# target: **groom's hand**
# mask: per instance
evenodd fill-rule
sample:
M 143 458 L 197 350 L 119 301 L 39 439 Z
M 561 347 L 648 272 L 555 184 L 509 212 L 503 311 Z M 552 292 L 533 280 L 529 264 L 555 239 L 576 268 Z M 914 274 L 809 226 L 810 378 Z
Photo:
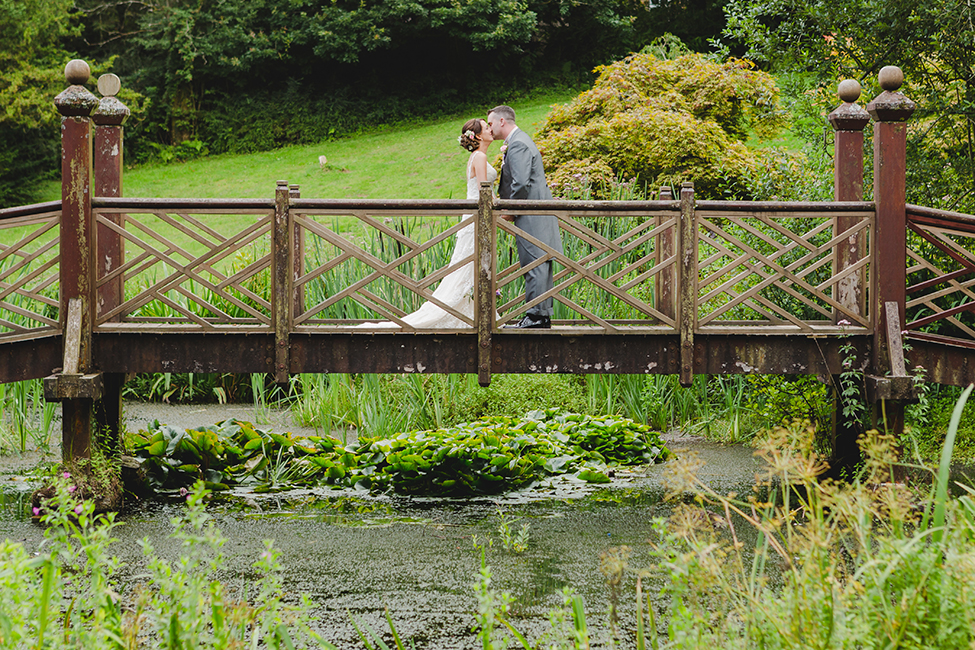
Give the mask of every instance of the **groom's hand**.
M 509 222 L 513 222 L 516 218 L 515 215 L 504 213 L 497 215 L 502 219 Z

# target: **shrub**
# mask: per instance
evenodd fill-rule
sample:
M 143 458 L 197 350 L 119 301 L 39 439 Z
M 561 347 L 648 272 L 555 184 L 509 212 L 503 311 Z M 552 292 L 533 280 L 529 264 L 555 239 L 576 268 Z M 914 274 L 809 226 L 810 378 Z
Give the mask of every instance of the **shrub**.
M 598 69 L 598 77 L 593 86 L 566 105 L 555 107 L 535 138 L 552 178 L 557 185 L 578 174 L 590 174 L 594 180 L 636 177 L 641 183 L 675 185 L 684 180 L 693 180 L 700 195 L 719 198 L 720 188 L 730 185 L 737 194 L 748 190 L 747 178 L 764 165 L 765 153 L 747 148 L 744 142 L 750 132 L 768 138 L 784 126 L 784 115 L 778 107 L 778 90 L 771 76 L 753 69 L 751 62 L 736 59 L 719 64 L 702 55 L 687 53 L 670 60 L 659 59 L 644 51 Z

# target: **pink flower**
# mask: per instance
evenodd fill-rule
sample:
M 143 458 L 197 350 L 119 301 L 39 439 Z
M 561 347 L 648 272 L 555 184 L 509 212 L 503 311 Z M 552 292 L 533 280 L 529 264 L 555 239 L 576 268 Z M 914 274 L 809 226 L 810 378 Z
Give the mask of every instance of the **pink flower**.
M 76 491 L 77 487 L 73 485 L 68 488 L 69 493 L 73 493 Z
M 77 514 L 81 514 L 83 511 L 83 506 L 80 504 L 79 504 L 75 507 L 74 512 Z
M 65 471 L 66 472 L 63 472 L 62 476 L 64 479 L 68 479 L 72 476 L 71 475 L 69 472 Z
M 35 507 L 32 508 L 32 512 L 34 516 L 39 516 L 40 514 L 40 508 L 35 506 Z
M 837 325 L 842 326 L 847 326 L 851 324 L 848 320 L 844 319 L 838 321 Z

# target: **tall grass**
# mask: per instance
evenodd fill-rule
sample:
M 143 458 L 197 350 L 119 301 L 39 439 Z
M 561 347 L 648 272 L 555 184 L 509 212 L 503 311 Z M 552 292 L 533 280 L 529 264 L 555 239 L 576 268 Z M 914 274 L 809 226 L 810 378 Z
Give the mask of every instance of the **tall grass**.
M 44 451 L 50 451 L 52 442 L 53 427 L 57 404 L 44 401 L 42 380 L 27 380 L 6 384 L 0 384 L 0 449 L 22 453 L 32 448 Z

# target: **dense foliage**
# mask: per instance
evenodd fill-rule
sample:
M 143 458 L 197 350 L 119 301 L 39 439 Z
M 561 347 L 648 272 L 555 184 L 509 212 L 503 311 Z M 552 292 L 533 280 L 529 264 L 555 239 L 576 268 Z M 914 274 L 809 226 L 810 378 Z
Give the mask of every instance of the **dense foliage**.
M 0 156 L 0 204 L 8 205 L 33 199 L 31 180 L 57 172 L 57 127 L 50 100 L 63 86 L 61 72 L 66 61 L 77 56 L 93 63 L 110 63 L 123 80 L 123 89 L 140 94 L 122 98 L 133 108 L 126 144 L 129 162 L 155 157 L 168 161 L 212 153 L 266 150 L 288 144 L 312 143 L 372 126 L 467 110 L 483 111 L 486 106 L 509 101 L 540 85 L 589 83 L 592 67 L 625 55 L 667 30 L 701 46 L 723 26 L 722 0 L 689 7 L 673 2 L 648 4 L 635 0 L 459 0 L 372 1 L 330 0 L 57 0 L 51 2 L 4 0 L 0 5 L 2 75 L 7 118 L 21 112 L 13 122 L 0 124 L 6 148 Z
M 72 0 L 0 0 L 0 106 L 0 141 L 3 145 L 0 155 L 0 205 L 26 201 L 31 197 L 31 188 L 25 184 L 26 179 L 54 175 L 58 170 L 56 164 L 58 149 L 58 115 L 50 102 L 64 85 L 62 70 L 67 58 L 61 42 L 75 32 L 68 15 Z
M 628 419 L 564 413 L 553 409 L 529 412 L 524 418 L 492 417 L 439 430 L 406 432 L 387 438 L 363 438 L 346 446 L 332 437 L 315 436 L 306 438 L 260 430 L 245 422 L 233 420 L 206 427 L 182 430 L 156 423 L 134 445 L 147 480 L 156 489 L 186 486 L 203 479 L 212 487 L 223 488 L 233 484 L 258 484 L 265 489 L 322 484 L 381 492 L 390 490 L 403 494 L 464 495 L 498 493 L 522 487 L 549 476 L 573 472 L 584 482 L 609 482 L 604 471 L 608 465 L 646 464 L 666 460 L 670 453 L 652 429 Z
M 817 0 L 730 0 L 726 8 L 728 20 L 727 35 L 747 45 L 747 55 L 777 71 L 810 71 L 825 91 L 818 96 L 822 115 L 839 103 L 834 92 L 838 79 L 856 78 L 865 86 L 864 103 L 879 93 L 875 75 L 885 64 L 901 66 L 906 77 L 902 91 L 919 105 L 908 135 L 908 202 L 970 212 L 975 210 L 975 142 L 971 136 L 975 109 L 975 80 L 971 72 L 975 64 L 975 7 L 962 0 L 938 0 L 922 3 L 899 0 L 884 2 L 861 0 L 840 3 Z
M 593 86 L 567 105 L 554 108 L 536 138 L 545 160 L 550 181 L 557 188 L 582 184 L 609 187 L 616 178 L 636 178 L 640 183 L 678 185 L 683 181 L 694 181 L 697 192 L 703 198 L 720 198 L 725 194 L 747 194 L 747 180 L 763 162 L 763 154 L 744 145 L 750 133 L 768 137 L 774 135 L 786 123 L 778 104 L 778 90 L 772 77 L 755 69 L 748 61 L 733 59 L 720 63 L 699 54 L 685 53 L 672 59 L 662 59 L 646 51 L 597 69 L 599 75 Z

